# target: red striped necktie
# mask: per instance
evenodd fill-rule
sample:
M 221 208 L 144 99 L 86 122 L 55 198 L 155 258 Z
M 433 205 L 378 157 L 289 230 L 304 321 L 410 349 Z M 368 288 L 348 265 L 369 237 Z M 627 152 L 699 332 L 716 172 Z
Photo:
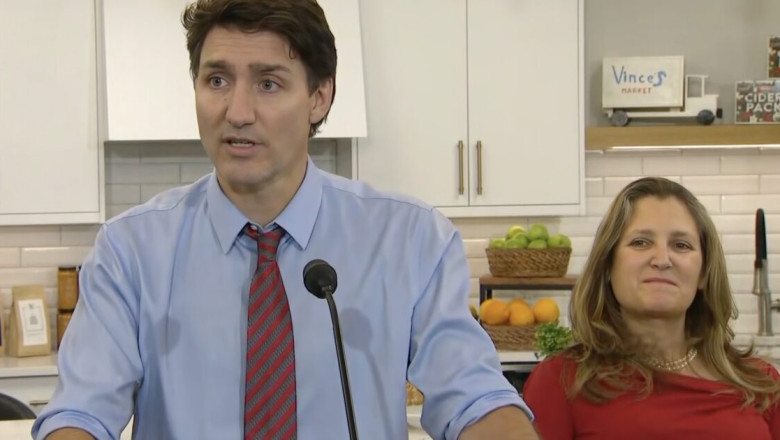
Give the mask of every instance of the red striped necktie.
M 295 365 L 292 321 L 285 291 L 276 259 L 277 247 L 285 232 L 280 226 L 260 235 L 256 226 L 248 224 L 243 231 L 258 243 L 258 263 L 250 288 L 247 321 L 246 381 L 244 423 L 244 440 L 269 439 L 297 439 Z

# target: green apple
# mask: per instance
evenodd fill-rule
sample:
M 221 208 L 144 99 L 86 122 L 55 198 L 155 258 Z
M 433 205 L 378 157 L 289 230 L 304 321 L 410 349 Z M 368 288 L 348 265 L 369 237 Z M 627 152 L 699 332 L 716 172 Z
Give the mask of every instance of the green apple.
M 494 238 L 490 240 L 488 248 L 505 248 L 506 246 L 506 241 L 502 238 Z
M 555 234 L 550 236 L 547 241 L 550 248 L 571 248 L 571 242 L 570 238 L 565 235 L 561 234 Z
M 536 224 L 531 225 L 530 229 L 528 233 L 529 239 L 531 241 L 540 240 L 544 240 L 546 241 L 549 236 L 547 228 L 544 224 L 538 223 L 534 223 Z
M 520 225 L 512 225 L 508 230 L 506 237 L 507 240 L 519 233 L 526 233 L 526 229 L 522 226 Z
M 547 241 L 543 239 L 532 240 L 528 245 L 528 249 L 546 249 L 548 246 Z
M 527 235 L 523 233 L 519 233 L 514 236 L 510 239 L 506 240 L 506 248 L 525 248 L 528 246 L 529 242 Z

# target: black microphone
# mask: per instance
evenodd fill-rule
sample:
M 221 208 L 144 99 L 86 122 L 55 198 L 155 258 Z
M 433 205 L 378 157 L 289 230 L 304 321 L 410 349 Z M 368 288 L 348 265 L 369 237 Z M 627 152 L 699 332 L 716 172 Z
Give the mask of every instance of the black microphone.
M 303 271 L 303 279 L 306 289 L 318 298 L 327 300 L 330 311 L 339 366 L 350 440 L 358 440 L 347 370 L 343 348 L 338 315 L 332 296 L 337 286 L 337 276 L 334 268 L 324 260 L 316 259 L 308 262 Z

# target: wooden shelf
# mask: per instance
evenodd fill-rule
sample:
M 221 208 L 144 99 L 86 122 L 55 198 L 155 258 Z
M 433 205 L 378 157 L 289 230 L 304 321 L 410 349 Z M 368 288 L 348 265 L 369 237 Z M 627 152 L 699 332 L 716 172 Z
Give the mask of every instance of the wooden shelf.
M 631 126 L 623 127 L 601 126 L 587 127 L 585 135 L 585 150 L 603 150 L 617 146 L 679 147 L 709 145 L 759 145 L 780 144 L 780 124 L 768 124 L 766 125 L 718 125 L 706 126 L 692 125 L 670 126 Z

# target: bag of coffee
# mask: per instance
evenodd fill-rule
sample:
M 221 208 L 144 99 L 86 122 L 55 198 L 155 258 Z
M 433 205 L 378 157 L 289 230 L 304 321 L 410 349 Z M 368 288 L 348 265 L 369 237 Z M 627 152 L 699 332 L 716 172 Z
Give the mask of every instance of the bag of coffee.
M 47 355 L 52 351 L 49 325 L 47 317 L 47 310 L 43 285 L 31 285 L 29 286 L 12 286 L 12 303 L 8 323 L 8 329 L 6 337 L 6 351 L 9 356 L 22 357 L 28 356 Z

